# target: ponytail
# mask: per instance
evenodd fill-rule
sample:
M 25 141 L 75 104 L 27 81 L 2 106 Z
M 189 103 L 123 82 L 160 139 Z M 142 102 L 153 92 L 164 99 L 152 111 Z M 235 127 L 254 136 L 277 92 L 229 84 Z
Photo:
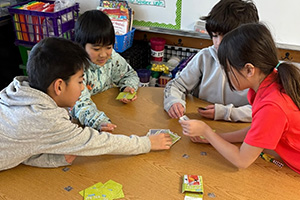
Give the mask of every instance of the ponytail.
M 282 85 L 284 90 L 285 90 L 285 93 L 290 96 L 290 97 L 299 109 L 300 109 L 300 69 L 294 65 L 286 62 L 282 62 L 284 63 L 280 63 L 275 70 L 277 70 L 278 74 L 278 83 Z
M 294 65 L 286 62 L 278 63 L 277 48 L 270 32 L 264 24 L 256 23 L 252 24 L 244 24 L 228 33 L 223 38 L 218 50 L 218 56 L 220 64 L 223 66 L 225 72 L 231 89 L 234 89 L 228 74 L 230 70 L 229 66 L 235 69 L 239 72 L 243 69 L 246 63 L 251 63 L 260 70 L 263 74 L 267 76 L 276 70 L 278 75 L 276 81 L 282 86 L 284 91 L 281 91 L 288 95 L 300 110 L 300 69 Z

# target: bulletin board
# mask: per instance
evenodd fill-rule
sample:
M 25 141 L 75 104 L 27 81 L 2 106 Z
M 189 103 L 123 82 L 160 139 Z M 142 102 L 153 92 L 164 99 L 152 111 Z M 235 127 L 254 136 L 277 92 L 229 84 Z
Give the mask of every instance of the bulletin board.
M 182 0 L 128 0 L 130 6 L 134 11 L 134 18 L 133 25 L 138 26 L 155 27 L 171 29 L 181 29 L 181 17 L 182 13 L 181 12 Z

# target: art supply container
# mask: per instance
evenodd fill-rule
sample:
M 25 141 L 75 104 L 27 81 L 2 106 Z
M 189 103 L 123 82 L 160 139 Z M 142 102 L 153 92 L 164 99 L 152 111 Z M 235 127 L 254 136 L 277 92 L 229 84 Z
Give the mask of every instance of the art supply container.
M 140 80 L 140 82 L 139 86 L 141 87 L 145 87 L 149 86 L 150 77 L 151 73 L 151 70 L 145 69 L 138 69 L 137 72 L 138 76 Z
M 150 39 L 151 47 L 151 60 L 154 61 L 163 61 L 163 59 L 165 43 L 166 42 L 165 39 L 157 37 L 153 38 Z
M 14 26 L 16 38 L 15 43 L 17 45 L 29 46 L 33 47 L 37 43 L 44 38 L 49 37 L 63 37 L 69 39 L 74 40 L 75 32 L 74 28 L 75 26 L 75 22 L 79 14 L 79 3 L 75 3 L 74 5 L 56 12 L 46 11 L 26 10 L 21 8 L 32 1 L 26 1 L 7 8 L 10 14 L 11 14 Z M 54 1 L 46 0 L 41 0 L 38 2 L 49 3 L 54 6 Z

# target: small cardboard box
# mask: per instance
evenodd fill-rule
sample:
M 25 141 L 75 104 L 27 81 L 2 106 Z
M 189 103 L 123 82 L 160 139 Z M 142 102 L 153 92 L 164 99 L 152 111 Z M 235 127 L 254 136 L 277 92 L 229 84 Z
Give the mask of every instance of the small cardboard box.
M 203 181 L 202 176 L 196 175 L 185 175 L 183 176 L 182 193 L 185 193 L 185 200 L 198 200 L 203 199 Z

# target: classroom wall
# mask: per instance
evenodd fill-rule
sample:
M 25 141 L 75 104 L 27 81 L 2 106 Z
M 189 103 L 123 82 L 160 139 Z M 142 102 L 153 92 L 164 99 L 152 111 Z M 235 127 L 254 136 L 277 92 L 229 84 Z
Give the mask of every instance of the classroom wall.
M 271 31 L 276 42 L 280 47 L 285 48 L 289 48 L 297 50 L 300 50 L 300 38 L 299 36 L 300 28 L 299 24 L 300 14 L 299 10 L 300 6 L 300 0 L 254 0 L 253 1 L 258 9 L 259 15 L 261 21 L 267 24 Z M 185 30 L 189 30 L 193 29 L 194 22 L 198 20 L 200 16 L 206 16 L 210 10 L 219 0 L 182 0 L 182 8 L 181 29 Z
M 86 11 L 87 10 L 96 9 L 99 4 L 100 0 L 74 0 L 79 3 L 80 7 L 80 13 L 82 13 Z
M 253 0 L 258 9 L 261 21 L 267 24 L 271 31 L 277 44 L 281 48 L 296 50 L 300 50 L 300 38 L 299 36 L 300 28 L 298 20 L 300 19 L 300 12 L 298 11 L 300 7 L 300 0 Z M 134 19 L 139 21 L 146 20 L 151 21 L 155 19 L 153 22 L 160 23 L 165 23 L 166 17 L 162 16 L 169 16 L 169 20 L 170 24 L 176 24 L 174 15 L 175 9 L 173 4 L 178 1 L 182 1 L 180 16 L 181 14 L 180 29 L 183 30 L 193 30 L 195 22 L 199 19 L 199 17 L 207 15 L 211 9 L 219 0 L 160 0 L 164 2 L 164 7 L 149 5 L 150 6 L 145 5 L 131 4 L 135 11 L 135 15 Z M 81 13 L 87 10 L 96 8 L 99 4 L 99 0 L 75 0 L 80 3 L 80 11 Z M 160 10 L 163 12 L 159 12 L 161 17 L 157 18 L 158 15 L 153 15 L 153 9 Z M 154 0 L 145 0 L 150 2 L 154 2 Z M 171 5 L 167 3 L 173 3 Z

